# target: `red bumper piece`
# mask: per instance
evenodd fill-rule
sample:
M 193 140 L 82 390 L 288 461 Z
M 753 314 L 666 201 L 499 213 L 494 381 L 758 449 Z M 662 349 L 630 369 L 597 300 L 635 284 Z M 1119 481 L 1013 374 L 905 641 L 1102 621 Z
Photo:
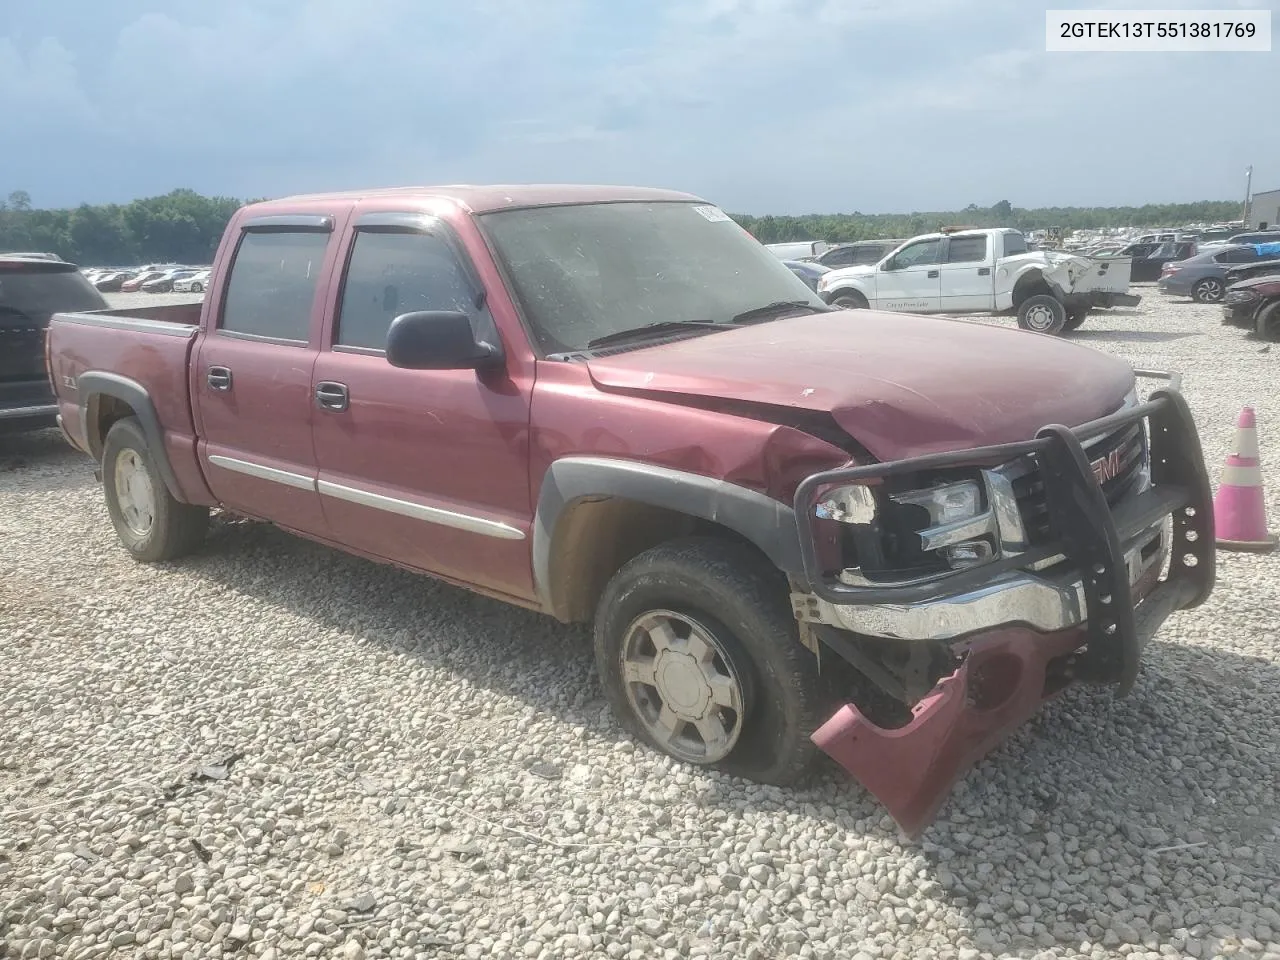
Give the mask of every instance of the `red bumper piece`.
M 812 735 L 813 741 L 868 789 L 884 806 L 908 837 L 917 838 L 935 817 L 956 781 L 976 762 L 1037 711 L 1041 704 L 1065 687 L 1065 682 L 1047 678 L 1049 661 L 1073 652 L 1085 641 L 1080 629 L 1049 635 L 1013 628 L 986 634 L 970 645 L 965 662 L 914 708 L 912 719 L 902 728 L 886 729 L 874 725 L 853 704 L 846 704 Z

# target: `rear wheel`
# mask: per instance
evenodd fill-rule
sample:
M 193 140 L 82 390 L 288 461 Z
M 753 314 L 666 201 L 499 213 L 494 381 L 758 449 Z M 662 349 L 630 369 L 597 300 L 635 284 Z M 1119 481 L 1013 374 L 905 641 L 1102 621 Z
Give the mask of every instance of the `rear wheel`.
M 1068 318 L 1064 305 L 1053 296 L 1041 294 L 1029 297 L 1019 305 L 1017 313 L 1019 327 L 1027 331 L 1051 335 L 1056 335 L 1062 331 Z
M 623 726 L 638 739 L 678 760 L 773 784 L 789 784 L 804 778 L 818 752 L 809 737 L 823 718 L 824 699 L 815 657 L 799 643 L 796 622 L 787 603 L 787 583 L 773 567 L 747 547 L 706 537 L 662 544 L 633 559 L 612 578 L 600 600 L 595 625 L 595 655 L 605 694 Z
M 192 551 L 204 537 L 208 521 L 208 509 L 183 503 L 172 496 L 158 471 L 144 434 L 136 418 L 131 417 L 115 421 L 105 439 L 102 462 L 102 473 L 107 507 L 119 539 L 135 559 L 146 562 L 169 560 Z
M 1062 329 L 1065 331 L 1072 331 L 1078 329 L 1088 317 L 1092 311 L 1089 307 L 1083 307 L 1069 310 Z
M 1213 277 L 1207 277 L 1197 281 L 1192 290 L 1192 298 L 1199 303 L 1216 303 L 1221 301 L 1225 293 L 1225 287 L 1222 281 Z

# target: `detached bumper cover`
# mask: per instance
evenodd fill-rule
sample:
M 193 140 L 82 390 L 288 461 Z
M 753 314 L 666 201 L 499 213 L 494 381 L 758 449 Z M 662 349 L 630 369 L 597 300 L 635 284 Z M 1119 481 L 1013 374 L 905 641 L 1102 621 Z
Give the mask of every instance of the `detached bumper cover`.
M 1171 612 L 1203 603 L 1213 588 L 1215 571 L 1212 495 L 1193 418 L 1179 391 L 1168 388 L 1156 391 L 1146 403 L 1073 429 L 1050 424 L 1031 441 L 826 472 L 806 479 L 796 492 L 796 510 L 807 582 L 814 595 L 831 604 L 917 604 L 969 591 L 1002 574 L 1026 569 L 1049 556 L 1063 555 L 1082 578 L 1087 619 L 1079 628 L 1046 635 L 1024 625 L 992 623 L 961 649 L 963 664 L 915 707 L 909 724 L 891 731 L 876 726 L 848 703 L 813 735 L 814 742 L 873 792 L 907 833 L 915 836 L 927 826 L 963 772 L 1075 678 L 1117 685 L 1121 696 L 1134 685 L 1143 648 Z M 874 481 L 894 474 L 980 463 L 1030 453 L 1041 463 L 1051 524 L 1051 543 L 924 584 L 882 587 L 845 584 L 819 565 L 813 509 L 820 490 L 834 484 Z M 1151 442 L 1151 489 L 1111 510 L 1080 442 L 1145 418 Z M 1158 584 L 1159 568 L 1153 568 L 1132 584 L 1123 544 L 1172 514 L 1170 575 Z

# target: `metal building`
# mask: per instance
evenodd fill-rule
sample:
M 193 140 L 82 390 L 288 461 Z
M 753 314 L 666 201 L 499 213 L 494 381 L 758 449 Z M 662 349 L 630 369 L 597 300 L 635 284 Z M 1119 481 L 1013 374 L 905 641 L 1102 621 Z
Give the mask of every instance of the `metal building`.
M 1280 228 L 1280 189 L 1252 194 L 1249 210 L 1249 229 L 1255 229 Z

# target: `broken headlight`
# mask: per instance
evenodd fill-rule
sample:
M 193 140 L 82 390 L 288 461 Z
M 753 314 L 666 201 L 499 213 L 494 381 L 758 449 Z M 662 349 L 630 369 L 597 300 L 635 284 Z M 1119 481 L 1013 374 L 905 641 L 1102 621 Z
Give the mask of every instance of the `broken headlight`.
M 816 505 L 817 516 L 845 524 L 846 579 L 884 584 L 930 578 L 984 563 L 997 556 L 998 531 L 997 511 L 992 508 L 993 490 L 985 471 L 980 479 L 951 480 L 894 492 L 860 485 L 841 486 L 828 491 Z

